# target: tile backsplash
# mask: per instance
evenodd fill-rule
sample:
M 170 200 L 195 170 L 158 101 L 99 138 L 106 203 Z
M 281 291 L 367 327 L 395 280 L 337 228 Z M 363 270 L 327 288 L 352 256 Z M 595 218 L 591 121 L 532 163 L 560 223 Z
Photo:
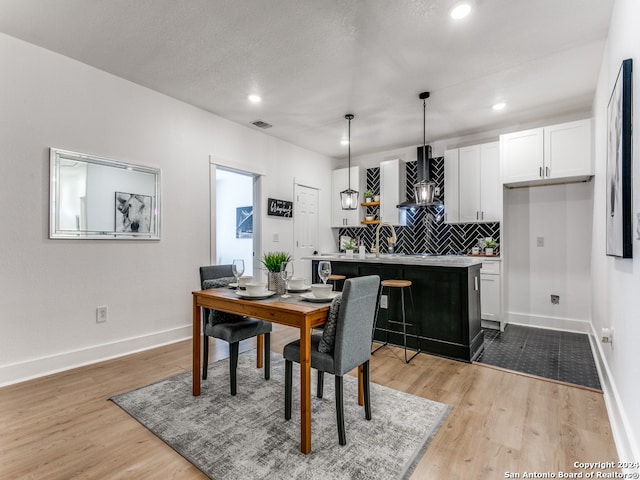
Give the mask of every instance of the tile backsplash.
M 396 253 L 410 254 L 414 253 L 463 254 L 469 253 L 472 247 L 476 245 L 478 238 L 491 236 L 500 244 L 500 223 L 480 223 L 446 224 L 444 220 L 444 206 L 428 206 L 417 208 L 411 208 L 407 210 L 407 225 L 395 227 L 397 236 Z M 359 244 L 364 243 L 368 251 L 375 242 L 375 233 L 376 225 L 363 225 L 362 227 L 344 228 L 339 229 L 339 236 L 347 236 L 357 239 Z M 440 190 L 439 200 L 443 200 L 446 195 L 444 188 L 444 157 L 437 157 L 430 160 L 429 165 L 430 179 L 434 181 Z M 417 180 L 417 166 L 415 161 L 406 163 L 407 196 L 411 199 L 413 195 L 413 186 Z M 380 171 L 379 167 L 367 169 L 367 189 L 373 191 L 377 195 L 380 190 Z M 381 239 L 390 236 L 390 231 L 384 226 L 381 232 Z M 387 252 L 387 243 L 381 240 L 380 245 L 381 252 Z

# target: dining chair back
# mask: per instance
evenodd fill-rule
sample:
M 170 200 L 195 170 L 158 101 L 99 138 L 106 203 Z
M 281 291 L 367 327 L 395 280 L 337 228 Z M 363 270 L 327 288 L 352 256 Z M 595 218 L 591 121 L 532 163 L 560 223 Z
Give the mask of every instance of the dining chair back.
M 272 329 L 272 323 L 258 319 L 227 314 L 212 314 L 211 310 L 205 308 L 203 314 L 203 358 L 202 379 L 206 380 L 207 376 L 209 337 L 218 338 L 229 342 L 230 359 L 229 366 L 231 395 L 237 395 L 237 368 L 239 352 L 239 342 L 250 338 L 257 337 L 257 367 L 261 365 L 261 346 L 264 342 L 264 377 L 267 381 L 270 377 L 270 333 Z M 210 288 L 207 281 L 217 280 L 221 281 L 219 286 L 223 284 L 222 279 L 230 279 L 233 275 L 231 265 L 213 265 L 200 267 L 201 289 Z
M 338 433 L 340 445 L 346 445 L 346 435 L 344 425 L 343 400 L 343 376 L 354 368 L 362 366 L 365 414 L 367 420 L 371 419 L 369 368 L 371 336 L 378 298 L 380 277 L 376 275 L 346 279 L 337 312 L 330 312 L 329 319 L 322 334 L 316 334 L 311 336 L 311 367 L 318 370 L 318 387 L 317 396 L 321 399 L 324 372 L 335 375 L 335 393 Z M 291 416 L 292 390 L 292 362 L 300 363 L 300 341 L 297 340 L 286 345 L 283 351 L 285 362 L 285 419 L 289 420 Z

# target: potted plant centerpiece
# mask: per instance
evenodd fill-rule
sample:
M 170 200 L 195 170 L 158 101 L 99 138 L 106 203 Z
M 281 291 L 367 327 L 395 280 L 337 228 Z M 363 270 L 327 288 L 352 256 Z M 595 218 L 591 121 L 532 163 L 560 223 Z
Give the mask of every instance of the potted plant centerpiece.
M 491 237 L 487 237 L 484 242 L 484 246 L 485 254 L 488 255 L 493 255 L 495 249 L 500 245 Z
M 286 287 L 285 282 L 281 274 L 282 263 L 291 261 L 291 255 L 285 252 L 268 252 L 263 255 L 261 262 L 267 270 L 268 282 L 268 290 L 273 291 L 280 295 L 284 294 Z

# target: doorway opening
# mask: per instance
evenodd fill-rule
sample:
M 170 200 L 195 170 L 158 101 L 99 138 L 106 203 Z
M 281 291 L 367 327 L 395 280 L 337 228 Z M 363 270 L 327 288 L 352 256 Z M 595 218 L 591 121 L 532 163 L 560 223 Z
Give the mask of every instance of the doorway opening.
M 254 205 L 256 182 L 254 175 L 216 166 L 215 171 L 214 201 L 215 229 L 212 262 L 216 264 L 231 264 L 234 259 L 243 259 L 245 266 L 244 275 L 252 277 L 254 270 L 254 256 L 256 237 L 254 233 L 256 224 L 254 220 Z

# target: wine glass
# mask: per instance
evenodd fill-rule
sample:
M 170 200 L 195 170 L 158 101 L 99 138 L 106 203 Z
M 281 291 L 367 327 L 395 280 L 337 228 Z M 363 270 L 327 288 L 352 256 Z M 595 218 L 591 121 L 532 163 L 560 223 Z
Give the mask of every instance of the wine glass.
M 234 259 L 232 262 L 232 274 L 234 275 L 236 284 L 237 286 L 239 282 L 239 276 L 240 278 L 243 274 L 245 269 L 244 260 L 242 259 Z
M 282 298 L 288 298 L 292 296 L 288 294 L 288 287 L 289 281 L 292 277 L 294 273 L 294 264 L 292 260 L 287 262 L 282 262 L 280 271 L 283 279 L 285 283 L 285 294 L 281 295 Z
M 328 261 L 320 261 L 318 264 L 318 274 L 323 283 L 326 284 L 331 274 L 331 263 Z

